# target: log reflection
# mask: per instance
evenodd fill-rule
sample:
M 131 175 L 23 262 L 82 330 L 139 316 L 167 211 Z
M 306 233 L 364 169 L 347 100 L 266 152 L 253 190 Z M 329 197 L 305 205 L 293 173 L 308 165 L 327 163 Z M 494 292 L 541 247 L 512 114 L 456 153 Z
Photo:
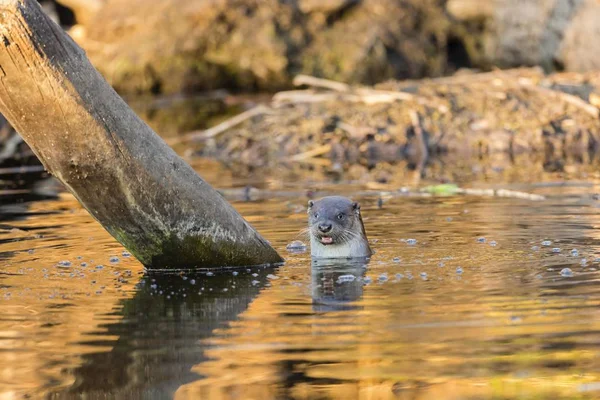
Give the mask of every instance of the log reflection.
M 76 377 L 73 385 L 65 390 L 52 394 L 49 398 L 75 398 L 100 396 L 104 398 L 171 398 L 180 385 L 202 378 L 191 371 L 191 367 L 206 360 L 202 340 L 210 337 L 214 329 L 221 327 L 234 320 L 247 308 L 267 282 L 267 275 L 274 272 L 273 267 L 216 273 L 212 275 L 146 275 L 141 279 L 138 291 L 133 298 L 125 301 L 118 312 L 123 318 L 117 323 L 100 326 L 106 330 L 107 343 L 89 343 L 99 346 L 113 345 L 110 351 L 93 353 L 83 357 L 83 365 L 69 372 Z M 114 343 L 107 340 L 115 336 L 119 337 Z

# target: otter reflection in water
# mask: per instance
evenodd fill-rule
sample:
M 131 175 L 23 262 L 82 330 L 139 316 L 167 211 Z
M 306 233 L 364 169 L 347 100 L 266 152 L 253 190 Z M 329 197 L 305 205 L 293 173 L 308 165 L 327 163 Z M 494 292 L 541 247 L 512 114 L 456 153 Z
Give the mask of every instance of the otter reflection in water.
M 318 258 L 344 258 L 369 257 L 372 253 L 368 241 L 361 216 L 359 203 L 354 202 L 347 198 L 339 196 L 330 196 L 317 200 L 308 202 L 308 222 L 311 246 L 311 256 Z
M 336 311 L 356 309 L 358 307 L 351 303 L 360 299 L 363 294 L 364 274 L 368 265 L 368 259 L 363 257 L 348 260 L 332 259 L 312 259 L 311 278 L 313 311 Z

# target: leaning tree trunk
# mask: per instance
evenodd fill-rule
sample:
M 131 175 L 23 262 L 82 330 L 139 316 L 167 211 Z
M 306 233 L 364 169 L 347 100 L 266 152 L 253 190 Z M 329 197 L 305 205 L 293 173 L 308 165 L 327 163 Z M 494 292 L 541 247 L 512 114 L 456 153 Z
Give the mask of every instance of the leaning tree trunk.
M 252 265 L 282 262 L 281 257 L 211 186 L 204 181 L 136 115 L 92 66 L 82 50 L 54 23 L 44 14 L 35 0 L 0 0 L 0 110 L 28 143 L 47 169 L 62 182 L 100 223 L 147 267 L 155 269 Z

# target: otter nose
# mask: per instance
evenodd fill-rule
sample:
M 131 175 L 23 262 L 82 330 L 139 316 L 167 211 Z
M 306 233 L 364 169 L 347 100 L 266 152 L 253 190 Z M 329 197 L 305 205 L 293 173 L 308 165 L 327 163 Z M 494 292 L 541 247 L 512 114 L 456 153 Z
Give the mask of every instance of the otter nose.
M 332 228 L 332 224 L 330 223 L 323 223 L 318 225 L 318 228 L 321 233 L 326 233 L 330 232 Z

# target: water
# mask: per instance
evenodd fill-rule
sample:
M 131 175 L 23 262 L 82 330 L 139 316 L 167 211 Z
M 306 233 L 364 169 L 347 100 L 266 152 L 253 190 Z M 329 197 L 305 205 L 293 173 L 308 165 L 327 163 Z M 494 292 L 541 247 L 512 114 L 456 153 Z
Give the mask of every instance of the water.
M 555 399 L 597 398 L 600 394 L 600 265 L 597 258 L 600 244 L 598 203 L 590 194 L 598 191 L 598 182 L 590 181 L 566 186 L 523 184 L 518 189 L 548 196 L 546 201 L 480 197 L 392 198 L 379 207 L 377 195 L 360 198 L 366 227 L 376 253 L 368 265 L 357 263 L 311 265 L 309 252 L 286 252 L 286 245 L 295 240 L 308 241 L 296 234 L 305 226 L 305 197 L 300 194 L 258 202 L 234 202 L 234 206 L 286 257 L 287 263 L 281 268 L 247 268 L 219 273 L 162 276 L 145 274 L 140 264 L 118 244 L 66 193 L 57 200 L 32 202 L 10 214 L 3 214 L 0 236 L 0 399 L 45 398 L 244 399 L 437 399 L 522 398 Z M 202 171 L 206 178 L 221 185 L 238 185 L 231 174 L 214 168 Z

